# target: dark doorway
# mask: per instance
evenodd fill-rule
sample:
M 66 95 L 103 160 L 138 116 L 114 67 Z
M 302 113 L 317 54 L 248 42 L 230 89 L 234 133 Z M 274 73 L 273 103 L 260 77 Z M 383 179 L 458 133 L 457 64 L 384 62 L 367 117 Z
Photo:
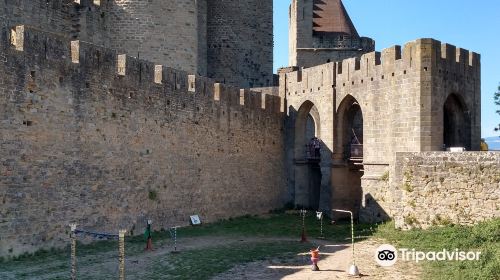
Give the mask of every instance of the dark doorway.
M 319 209 L 320 192 L 321 182 L 321 178 L 320 159 L 316 153 L 311 141 L 314 137 L 317 137 L 316 128 L 316 124 L 311 114 L 309 114 L 307 118 L 306 125 L 306 135 L 305 139 L 309 141 L 307 149 L 308 149 L 306 157 L 307 157 L 308 174 L 309 182 L 309 199 L 308 208 L 316 210 Z M 317 109 L 314 106 L 312 109 L 313 110 Z
M 443 140 L 444 148 L 457 147 L 463 147 L 467 150 L 471 150 L 471 125 L 469 112 L 459 96 L 455 94 L 451 94 L 446 101 L 443 108 Z
M 307 101 L 298 109 L 295 125 L 294 158 L 295 180 L 295 203 L 296 207 L 319 210 L 319 204 L 321 193 L 321 183 L 322 177 L 320 165 L 321 159 L 320 153 L 315 149 L 313 140 L 315 137 L 320 141 L 320 128 L 319 112 L 312 102 Z
M 363 116 L 361 108 L 356 99 L 349 95 L 341 102 L 337 111 L 336 140 L 336 147 L 343 156 L 342 161 L 337 163 L 332 171 L 332 186 L 333 184 L 332 198 L 333 208 L 348 210 L 352 211 L 357 219 L 362 200 L 361 178 L 363 175 L 363 143 L 364 139 L 363 130 Z M 335 218 L 339 219 L 344 218 L 348 218 L 348 216 L 340 215 L 335 214 Z
M 320 167 L 319 163 L 312 163 L 310 164 L 309 165 L 309 181 L 310 179 L 309 186 L 309 208 L 315 210 L 319 210 L 320 194 L 322 176 Z
M 362 164 L 363 134 L 363 118 L 361 108 L 356 101 L 352 101 L 352 104 L 346 108 L 345 116 L 343 125 L 344 133 L 343 143 L 344 149 L 344 159 L 353 163 L 355 161 Z

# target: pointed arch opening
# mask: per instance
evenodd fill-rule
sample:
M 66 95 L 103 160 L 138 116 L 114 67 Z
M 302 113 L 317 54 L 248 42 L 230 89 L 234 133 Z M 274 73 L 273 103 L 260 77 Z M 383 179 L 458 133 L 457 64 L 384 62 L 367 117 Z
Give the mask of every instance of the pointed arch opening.
M 471 150 L 471 124 L 470 113 L 462 98 L 456 94 L 450 94 L 443 105 L 443 146 L 445 149 L 455 147 L 462 147 L 467 150 Z
M 310 101 L 305 101 L 298 110 L 295 125 L 295 149 L 294 156 L 295 154 L 295 159 L 308 158 L 312 157 L 313 153 L 308 149 L 311 139 L 315 137 L 320 139 L 320 119 L 319 112 L 315 105 Z
M 337 110 L 336 137 L 336 147 L 338 155 L 338 161 L 332 173 L 332 204 L 334 208 L 345 209 L 352 211 L 357 219 L 360 210 L 362 199 L 361 177 L 364 175 L 363 166 L 363 143 L 364 139 L 363 130 L 363 116 L 362 109 L 358 101 L 353 96 L 349 95 L 342 100 Z M 346 216 L 338 215 L 336 218 L 349 218 Z
M 338 148 L 342 151 L 344 162 L 362 163 L 363 157 L 363 143 L 364 139 L 363 130 L 363 114 L 360 105 L 356 99 L 350 95 L 349 95 L 344 98 L 339 107 L 338 112 L 337 139 Z
M 295 127 L 294 148 L 295 188 L 295 206 L 311 209 L 319 209 L 321 182 L 322 177 L 320 165 L 321 159 L 321 123 L 319 111 L 311 101 L 305 101 L 300 107 L 296 114 Z

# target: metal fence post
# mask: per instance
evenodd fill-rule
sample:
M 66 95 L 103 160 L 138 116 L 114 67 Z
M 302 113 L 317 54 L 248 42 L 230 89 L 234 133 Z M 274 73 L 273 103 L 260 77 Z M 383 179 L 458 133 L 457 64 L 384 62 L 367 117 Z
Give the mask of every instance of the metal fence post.
M 119 279 L 121 280 L 125 280 L 125 244 L 124 242 L 126 230 L 120 230 L 119 233 Z
M 71 246 L 71 278 L 72 280 L 76 280 L 76 236 L 75 232 L 76 230 L 77 224 L 70 224 L 71 234 L 70 232 Z

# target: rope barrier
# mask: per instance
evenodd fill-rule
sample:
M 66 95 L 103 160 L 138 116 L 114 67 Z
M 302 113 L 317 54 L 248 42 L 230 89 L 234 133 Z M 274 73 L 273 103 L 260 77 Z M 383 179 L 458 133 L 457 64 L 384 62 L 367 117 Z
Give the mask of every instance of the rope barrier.
M 118 240 L 119 236 L 118 234 L 101 233 L 97 232 L 88 231 L 76 229 L 75 228 L 74 233 L 75 235 L 79 235 L 90 236 L 96 239 L 100 239 L 100 240 L 104 239 L 108 240 L 112 239 L 113 240 Z
M 89 236 L 96 239 L 117 240 L 119 241 L 119 280 L 125 280 L 125 236 L 126 230 L 120 230 L 118 234 L 113 234 L 97 232 L 82 230 L 77 229 L 77 224 L 70 224 L 71 232 L 70 236 L 71 242 L 71 280 L 77 280 L 77 262 L 76 249 L 77 241 L 76 243 L 77 235 L 84 236 Z

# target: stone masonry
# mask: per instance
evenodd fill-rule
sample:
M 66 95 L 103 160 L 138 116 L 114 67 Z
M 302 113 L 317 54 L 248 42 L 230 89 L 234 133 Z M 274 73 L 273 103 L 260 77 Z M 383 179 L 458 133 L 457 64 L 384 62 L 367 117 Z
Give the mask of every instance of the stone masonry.
M 193 74 L 207 76 L 221 82 L 243 88 L 273 86 L 273 4 L 271 0 L 236 1 L 220 0 L 101 0 L 0 0 L 0 24 L 7 29 L 17 25 L 25 25 L 37 27 L 45 31 L 59 34 L 73 40 L 81 40 L 117 50 L 131 56 L 152 61 Z
M 207 70 L 206 37 L 207 28 L 206 23 L 206 1 L 183 0 L 167 1 L 158 0 L 150 1 L 124 0 L 126 1 L 110 1 L 105 5 L 109 34 L 109 47 L 120 52 L 152 61 L 177 69 L 184 70 L 191 74 L 206 75 Z
M 500 153 L 471 152 L 461 153 L 427 152 L 425 153 L 398 153 L 396 163 L 398 167 L 390 183 L 391 193 L 396 194 L 392 203 L 395 209 L 391 211 L 397 227 L 402 228 L 410 228 L 414 227 L 425 228 L 430 226 L 451 224 L 452 223 L 469 225 L 500 216 Z
M 208 0 L 207 25 L 207 52 L 208 76 L 220 82 L 239 86 L 243 88 L 266 87 L 273 85 L 273 0 Z
M 297 194 L 307 190 L 310 179 L 301 166 L 304 155 L 300 148 L 306 143 L 303 138 L 303 118 L 309 114 L 315 118 L 318 134 L 323 143 L 320 163 L 322 174 L 320 204 L 322 209 L 347 208 L 359 213 L 360 220 L 373 222 L 390 218 L 391 205 L 385 205 L 386 200 L 379 194 L 387 192 L 383 174 L 396 169 L 396 152 L 411 152 L 442 151 L 446 132 L 446 114 L 468 115 L 468 123 L 463 131 L 470 145 L 469 150 L 479 150 L 480 134 L 480 68 L 479 55 L 432 39 L 421 39 L 406 44 L 403 49 L 397 46 L 381 51 L 365 54 L 358 58 L 350 58 L 337 63 L 330 63 L 300 70 L 291 68 L 282 70 L 280 78 L 280 96 L 284 98 L 288 115 L 286 144 L 287 150 L 288 186 L 289 192 L 293 193 L 297 203 Z M 355 105 L 362 113 L 362 129 L 363 147 L 362 166 L 353 166 L 347 155 L 351 132 L 349 111 Z M 461 103 L 462 112 L 446 112 L 445 105 L 450 98 Z
M 280 69 L 278 88 L 272 73 L 272 0 L 78 0 L 0 0 L 0 256 L 9 256 L 67 244 L 68 223 L 77 223 L 84 229 L 113 232 L 123 228 L 136 235 L 142 232 L 147 219 L 153 219 L 155 229 L 188 224 L 188 215 L 199 214 L 205 222 L 242 215 L 264 213 L 292 202 L 296 207 L 327 211 L 338 208 L 351 210 L 360 221 L 373 223 L 393 218 L 401 229 L 453 223 L 467 224 L 499 216 L 499 155 L 491 153 L 470 152 L 480 150 L 481 74 L 480 55 L 433 39 L 420 39 L 376 53 L 374 40 L 359 36 L 341 0 L 293 0 L 290 10 L 290 67 Z M 319 138 L 321 146 L 319 157 L 311 148 L 313 137 Z M 444 152 L 449 148 L 464 148 L 468 152 Z M 332 214 L 334 219 L 346 217 Z
M 241 215 L 263 213 L 284 205 L 283 118 L 280 108 L 280 98 L 216 84 L 212 80 L 141 60 L 81 41 L 72 41 L 28 27 L 19 26 L 13 30 L 2 28 L 0 40 L 0 255 L 12 255 L 66 244 L 68 224 L 75 222 L 85 229 L 113 232 L 123 227 L 133 234 L 141 234 L 147 218 L 154 220 L 155 229 L 187 223 L 189 215 L 199 214 L 205 222 Z
M 290 6 L 289 15 L 289 66 L 308 67 L 324 64 L 328 62 L 336 62 L 347 58 L 358 57 L 365 53 L 371 52 L 375 50 L 375 42 L 372 38 L 360 37 L 349 16 L 341 0 L 293 0 Z

